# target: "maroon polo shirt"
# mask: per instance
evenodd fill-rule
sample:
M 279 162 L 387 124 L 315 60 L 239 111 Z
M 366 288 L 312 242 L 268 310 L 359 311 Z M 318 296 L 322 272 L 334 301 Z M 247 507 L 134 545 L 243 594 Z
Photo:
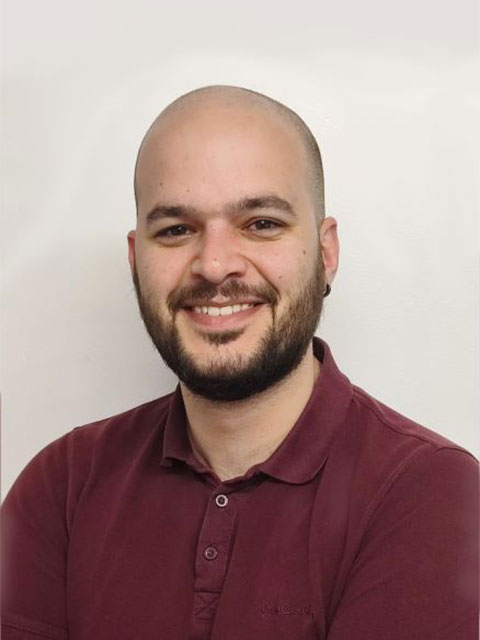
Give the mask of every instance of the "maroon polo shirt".
M 315 354 L 323 363 L 314 391 L 299 420 L 272 456 L 249 470 L 244 476 L 223 482 L 196 460 L 189 445 L 184 408 L 180 391 L 103 421 L 74 430 L 42 450 L 23 471 L 5 501 L 3 518 L 5 546 L 3 640 L 297 640 L 473 640 L 477 637 L 478 559 L 478 481 L 476 460 L 461 447 L 399 415 L 354 386 L 339 372 L 325 343 L 315 340 Z

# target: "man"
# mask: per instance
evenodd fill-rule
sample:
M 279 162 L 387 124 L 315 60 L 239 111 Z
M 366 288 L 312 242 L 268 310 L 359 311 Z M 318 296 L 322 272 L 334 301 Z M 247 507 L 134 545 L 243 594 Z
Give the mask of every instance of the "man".
M 233 87 L 208 87 L 183 96 L 164 110 L 148 131 L 138 154 L 135 178 L 138 226 L 128 236 L 129 258 L 141 313 L 155 346 L 181 380 L 176 392 L 115 417 L 77 429 L 48 446 L 25 468 L 5 503 L 5 572 L 4 639 L 179 639 L 248 640 L 307 639 L 472 640 L 476 637 L 477 563 L 476 512 L 477 463 L 467 451 L 392 411 L 353 385 L 336 367 L 327 345 L 313 336 L 339 262 L 336 220 L 324 216 L 322 164 L 315 140 L 301 119 L 286 107 L 260 94 Z

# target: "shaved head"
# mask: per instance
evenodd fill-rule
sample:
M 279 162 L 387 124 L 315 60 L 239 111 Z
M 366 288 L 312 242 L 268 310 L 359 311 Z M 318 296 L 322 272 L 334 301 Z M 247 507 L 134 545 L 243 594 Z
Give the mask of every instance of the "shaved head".
M 193 91 L 175 100 L 158 116 L 143 139 L 137 158 L 135 177 L 137 216 L 136 230 L 129 233 L 129 258 L 141 313 L 147 329 L 162 358 L 191 392 L 213 401 L 227 402 L 242 400 L 270 388 L 298 368 L 307 356 L 312 360 L 311 341 L 320 316 L 326 286 L 336 267 L 337 244 L 335 219 L 324 216 L 322 160 L 314 136 L 299 116 L 286 106 L 254 91 L 228 86 L 210 86 Z
M 232 124 L 240 112 L 246 117 L 263 117 L 280 124 L 296 137 L 302 148 L 305 161 L 305 177 L 308 183 L 308 189 L 311 195 L 314 211 L 318 222 L 322 221 L 325 215 L 323 169 L 320 151 L 314 136 L 303 120 L 291 109 L 279 102 L 260 93 L 244 88 L 222 85 L 216 85 L 197 89 L 181 96 L 164 109 L 149 128 L 141 143 L 136 162 L 134 183 L 135 197 L 138 213 L 143 174 L 143 159 L 151 145 L 162 146 L 162 134 L 181 121 L 188 121 L 194 123 L 196 119 L 200 119 L 205 112 L 220 111 L 225 112 L 232 120 Z

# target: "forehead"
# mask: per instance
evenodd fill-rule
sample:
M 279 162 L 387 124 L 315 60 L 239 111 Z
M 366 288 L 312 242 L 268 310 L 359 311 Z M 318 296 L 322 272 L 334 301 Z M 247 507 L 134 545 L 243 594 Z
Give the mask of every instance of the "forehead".
M 162 114 L 147 135 L 139 154 L 136 176 L 137 202 L 139 216 L 143 215 L 158 202 L 206 207 L 222 207 L 226 202 L 260 193 L 272 193 L 290 201 L 293 206 L 301 207 L 308 198 L 307 161 L 305 146 L 298 132 L 292 124 L 271 109 L 229 102 L 205 101 L 201 104 L 192 105 Z

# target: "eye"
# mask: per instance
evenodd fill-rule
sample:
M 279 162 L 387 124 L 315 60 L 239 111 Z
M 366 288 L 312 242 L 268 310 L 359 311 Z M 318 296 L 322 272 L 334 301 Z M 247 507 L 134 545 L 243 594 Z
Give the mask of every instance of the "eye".
M 189 230 L 185 225 L 176 225 L 171 227 L 170 227 L 160 231 L 157 235 L 163 237 L 182 236 L 187 234 Z
M 184 239 L 185 238 L 190 236 L 193 232 L 191 228 L 186 225 L 182 224 L 178 224 L 161 230 L 155 234 L 155 238 L 159 239 L 162 242 L 170 244 L 173 244 Z
M 278 235 L 282 230 L 284 225 L 277 221 L 269 219 L 259 219 L 251 221 L 246 228 L 250 231 L 259 236 L 264 237 L 272 237 Z

